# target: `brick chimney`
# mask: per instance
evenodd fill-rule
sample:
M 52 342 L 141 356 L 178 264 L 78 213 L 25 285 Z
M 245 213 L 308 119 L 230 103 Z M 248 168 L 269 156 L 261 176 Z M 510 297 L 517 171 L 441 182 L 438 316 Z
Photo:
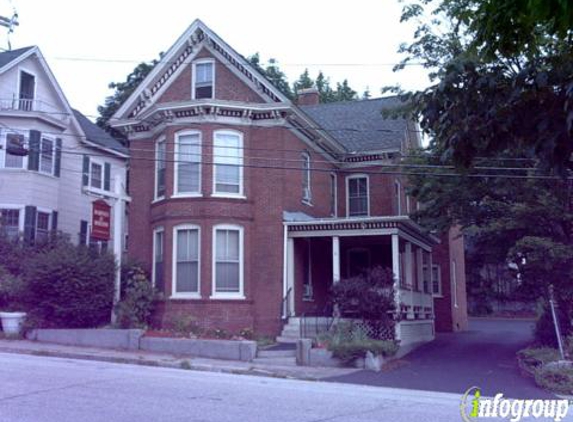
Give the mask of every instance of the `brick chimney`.
M 301 106 L 308 105 L 319 105 L 319 91 L 315 88 L 308 88 L 298 91 L 298 96 L 296 101 L 297 105 Z

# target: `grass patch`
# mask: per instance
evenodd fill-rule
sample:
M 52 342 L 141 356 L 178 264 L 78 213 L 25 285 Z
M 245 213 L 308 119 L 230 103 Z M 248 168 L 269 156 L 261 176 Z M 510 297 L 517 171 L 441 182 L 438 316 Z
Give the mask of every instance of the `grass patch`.
M 517 353 L 518 365 L 527 375 L 534 376 L 537 370 L 538 370 L 548 363 L 556 361 L 560 359 L 559 352 L 555 349 L 547 347 L 541 347 L 539 348 L 528 348 L 521 350 Z
M 191 368 L 191 364 L 188 360 L 184 360 L 180 362 L 180 368 L 186 370 L 190 370 Z
M 550 367 L 546 367 L 539 368 L 535 373 L 535 380 L 538 385 L 543 388 L 557 393 L 569 395 L 573 394 L 573 367 L 560 367 L 558 366 Z

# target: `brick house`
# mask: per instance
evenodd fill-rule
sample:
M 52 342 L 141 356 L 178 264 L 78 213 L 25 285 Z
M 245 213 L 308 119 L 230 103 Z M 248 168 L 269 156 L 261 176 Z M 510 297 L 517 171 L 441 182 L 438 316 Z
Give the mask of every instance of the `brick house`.
M 104 201 L 117 212 L 111 219 L 118 250 L 124 237 L 124 211 L 115 206 L 118 202 L 118 192 L 124 190 L 128 150 L 76 110 L 71 108 L 38 47 L 33 46 L 0 53 L 0 232 L 10 237 L 22 236 L 27 242 L 34 242 L 46 237 L 51 230 L 58 230 L 68 234 L 75 243 L 88 243 L 92 237 L 92 204 L 96 201 Z
M 442 241 L 428 234 L 406 216 L 417 204 L 405 194 L 403 178 L 387 168 L 409 149 L 421 145 L 416 125 L 403 119 L 382 119 L 381 110 L 398 104 L 397 99 L 389 98 L 320 105 L 316 90 L 301 91 L 297 105 L 289 100 L 242 57 L 198 19 L 188 28 L 115 115 L 112 124 L 128 133 L 131 148 L 130 179 L 131 197 L 129 254 L 147 265 L 156 287 L 165 295 L 155 317 L 163 323 L 182 315 L 191 315 L 206 327 L 220 327 L 235 331 L 251 326 L 257 333 L 278 334 L 286 324 L 296 326 L 302 315 L 324 315 L 329 286 L 370 266 L 383 265 L 394 271 L 403 319 L 397 333 L 404 343 L 434 338 L 434 310 L 445 313 L 440 328 L 446 330 L 465 328 L 465 284 L 462 240 L 447 237 Z M 453 273 L 453 289 L 445 286 Z M 433 258 L 440 249 L 440 261 Z

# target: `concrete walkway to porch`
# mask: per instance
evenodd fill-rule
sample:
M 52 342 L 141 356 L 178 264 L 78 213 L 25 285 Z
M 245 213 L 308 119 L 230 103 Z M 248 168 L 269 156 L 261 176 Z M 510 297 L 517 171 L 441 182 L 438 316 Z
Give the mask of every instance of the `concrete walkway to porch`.
M 361 371 L 330 378 L 329 381 L 398 388 L 457 393 L 462 394 L 474 385 L 480 387 L 484 396 L 493 396 L 498 393 L 503 393 L 505 397 L 522 398 L 553 398 L 552 394 L 537 387 L 532 379 L 522 376 L 517 365 L 516 352 L 525 347 L 532 341 L 532 333 L 533 321 L 500 319 L 470 319 L 469 331 L 462 332 L 438 334 L 435 341 L 423 345 L 406 356 L 393 362 L 379 373 Z

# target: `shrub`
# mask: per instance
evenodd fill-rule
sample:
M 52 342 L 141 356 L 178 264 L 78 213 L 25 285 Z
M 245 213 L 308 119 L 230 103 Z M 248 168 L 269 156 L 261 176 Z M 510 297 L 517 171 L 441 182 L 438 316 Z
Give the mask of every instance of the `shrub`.
M 530 375 L 534 375 L 536 371 L 548 363 L 559 360 L 559 352 L 555 349 L 547 347 L 543 347 L 539 348 L 528 348 L 521 350 L 517 353 L 518 363 L 521 369 Z
M 108 254 L 100 254 L 87 248 L 75 246 L 68 242 L 60 242 L 53 247 L 44 249 L 30 258 L 27 263 L 26 275 L 28 291 L 28 299 L 33 307 L 33 314 L 39 318 L 44 326 L 72 328 L 88 328 L 100 326 L 107 323 L 110 317 L 113 302 L 114 286 L 115 264 L 113 257 Z
M 117 325 L 122 328 L 145 328 L 149 325 L 153 309 L 155 295 L 155 291 L 144 271 L 139 266 L 135 266 L 126 272 L 126 277 L 122 284 L 122 298 L 115 308 L 117 320 Z
M 247 340 L 252 340 L 255 338 L 255 334 L 252 328 L 248 327 L 241 329 L 238 334 L 240 336 Z
M 178 314 L 174 314 L 169 320 L 166 325 L 172 331 L 177 335 L 186 337 L 191 334 L 199 335 L 202 331 L 197 322 L 196 318 L 190 315 Z
M 26 294 L 26 286 L 24 281 L 19 277 L 12 275 L 1 266 L 0 267 L 0 311 L 4 311 L 8 312 L 13 311 L 24 311 L 28 308 L 24 302 Z
M 398 345 L 393 340 L 376 340 L 369 339 L 365 340 L 354 340 L 350 342 L 345 342 L 337 344 L 330 344 L 327 349 L 333 352 L 333 356 L 347 363 L 352 362 L 358 358 L 364 358 L 367 352 L 369 351 L 375 355 L 381 355 L 386 357 L 395 355 L 398 350 Z
M 535 340 L 538 344 L 555 348 L 558 347 L 557 338 L 555 331 L 555 327 L 551 311 L 547 305 L 545 305 L 540 316 L 537 321 L 534 330 L 534 334 Z M 560 324 L 561 334 L 566 336 L 570 331 L 570 324 L 566 315 L 557 308 L 557 313 Z
M 535 381 L 541 387 L 554 392 L 568 395 L 573 394 L 573 367 L 553 366 L 544 366 L 535 372 Z
M 395 309 L 394 277 L 392 271 L 386 268 L 377 267 L 366 270 L 365 273 L 359 276 L 341 280 L 340 282 L 333 285 L 331 289 L 331 301 L 338 306 L 339 311 L 344 315 L 361 318 L 368 321 L 376 331 L 381 332 L 388 331 L 383 328 L 389 328 L 394 326 L 394 321 L 392 317 L 392 313 Z

